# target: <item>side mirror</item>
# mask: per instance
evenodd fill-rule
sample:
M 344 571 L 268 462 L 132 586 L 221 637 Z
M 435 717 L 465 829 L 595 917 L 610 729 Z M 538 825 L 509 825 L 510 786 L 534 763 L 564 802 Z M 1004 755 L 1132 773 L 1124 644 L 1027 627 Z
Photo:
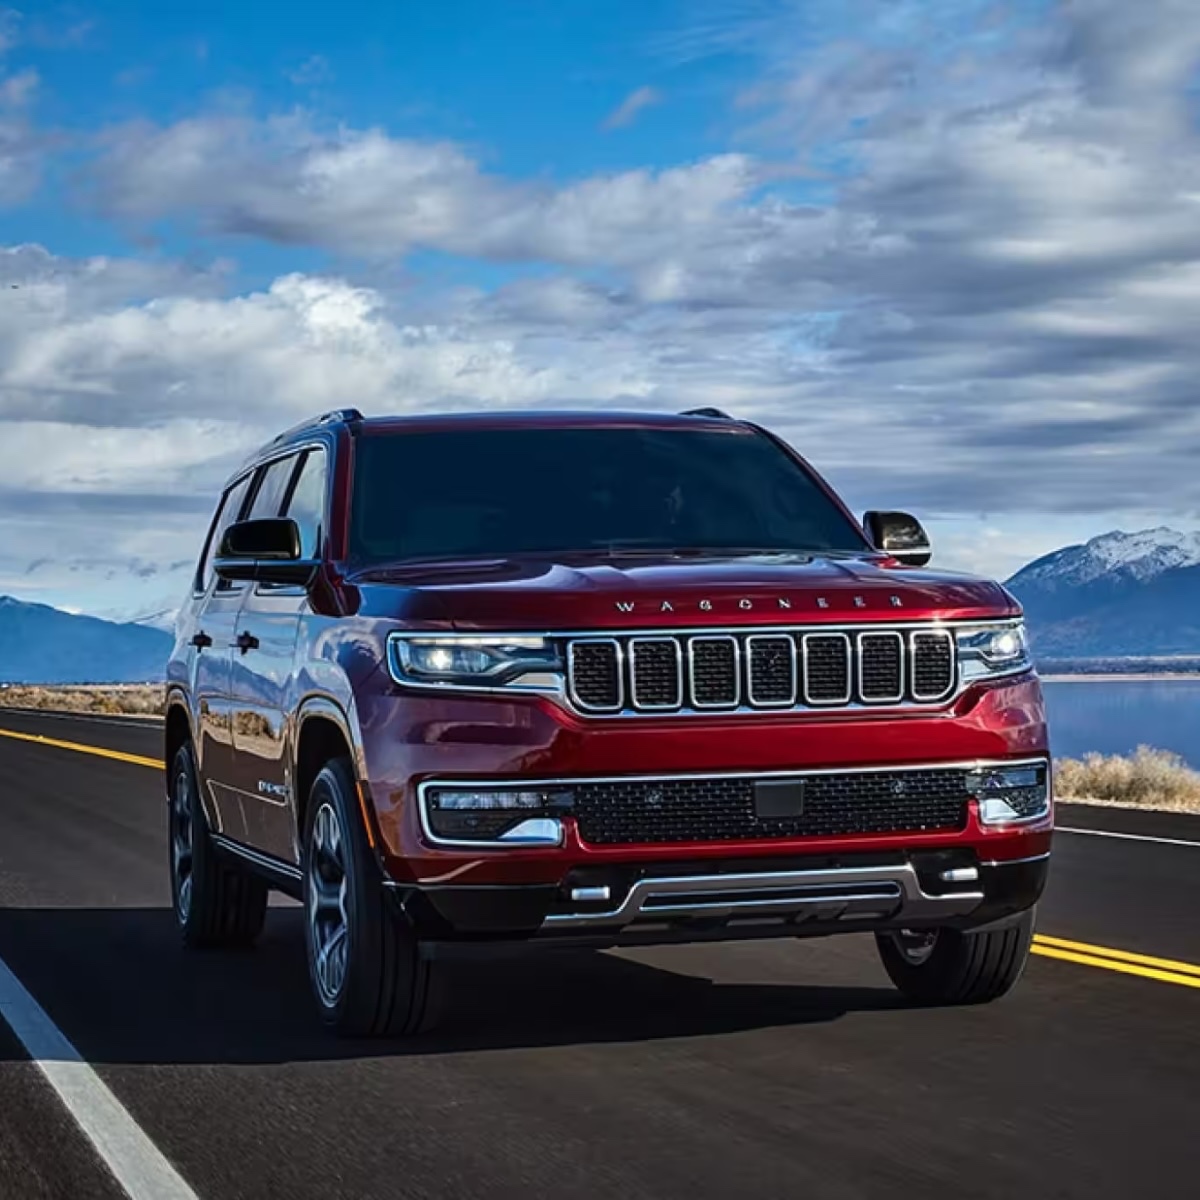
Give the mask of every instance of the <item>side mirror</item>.
M 214 564 L 215 573 L 222 579 L 229 581 L 253 581 L 307 586 L 319 565 L 315 561 L 302 559 L 300 533 L 296 522 L 288 518 L 270 518 L 243 521 L 232 524 L 224 531 Z
M 928 537 L 920 522 L 914 517 L 906 513 L 870 511 L 864 515 L 864 526 L 872 543 L 877 549 L 890 555 L 905 565 L 920 567 L 928 564 L 932 556 L 932 552 Z

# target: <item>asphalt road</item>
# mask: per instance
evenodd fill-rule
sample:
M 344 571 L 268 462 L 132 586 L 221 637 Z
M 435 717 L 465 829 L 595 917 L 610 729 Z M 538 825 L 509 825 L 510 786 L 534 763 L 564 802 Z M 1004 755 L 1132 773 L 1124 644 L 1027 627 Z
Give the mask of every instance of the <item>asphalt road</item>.
M 161 774 L 151 766 L 0 736 L 0 962 L 5 963 L 199 1198 L 600 1197 L 1096 1197 L 1198 1193 L 1200 1168 L 1200 989 L 1171 982 L 1038 955 L 1013 995 L 988 1008 L 938 1011 L 905 1007 L 892 992 L 867 937 L 596 953 L 515 953 L 498 962 L 456 965 L 450 1009 L 438 1034 L 409 1043 L 342 1043 L 320 1032 L 310 1009 L 297 908 L 274 908 L 261 946 L 246 953 L 186 954 L 177 943 L 169 910 Z M 1200 965 L 1200 847 L 1061 832 L 1038 930 L 1051 937 Z M 33 1062 L 0 1019 L 0 1198 L 121 1196 L 121 1189 Z M 160 737 L 153 724 L 0 713 L 0 728 L 155 758 Z M 1075 809 L 1060 809 L 1060 825 L 1200 842 L 1200 819 Z

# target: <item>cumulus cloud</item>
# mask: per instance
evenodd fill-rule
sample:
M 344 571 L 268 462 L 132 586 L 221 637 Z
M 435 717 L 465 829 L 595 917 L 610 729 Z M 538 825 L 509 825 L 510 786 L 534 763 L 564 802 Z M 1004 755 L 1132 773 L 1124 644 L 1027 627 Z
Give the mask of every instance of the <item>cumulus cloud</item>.
M 110 131 L 91 177 L 94 199 L 109 213 L 132 220 L 171 215 L 194 216 L 210 229 L 285 243 L 320 245 L 373 257 L 402 255 L 420 247 L 500 261 L 548 261 L 567 265 L 634 264 L 674 248 L 683 249 L 732 221 L 724 236 L 736 235 L 737 205 L 760 181 L 759 172 L 745 155 L 729 154 L 682 166 L 592 177 L 560 189 L 488 174 L 459 144 L 390 137 L 380 130 L 322 132 L 300 117 L 261 120 L 208 115 L 161 127 L 142 122 Z

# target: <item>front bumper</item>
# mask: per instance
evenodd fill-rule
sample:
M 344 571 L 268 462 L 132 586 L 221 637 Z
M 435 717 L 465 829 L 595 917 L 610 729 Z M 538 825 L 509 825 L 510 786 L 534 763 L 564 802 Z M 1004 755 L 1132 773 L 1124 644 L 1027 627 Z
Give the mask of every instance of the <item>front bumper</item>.
M 902 928 L 952 927 L 966 929 L 1001 923 L 1033 906 L 1044 888 L 1049 852 L 1018 861 L 984 861 L 970 848 L 908 853 L 874 853 L 753 860 L 673 862 L 641 867 L 586 868 L 572 872 L 561 885 L 457 886 L 453 884 L 419 887 L 392 884 L 392 891 L 422 938 L 431 941 L 525 940 L 607 946 L 822 935 Z
M 574 869 L 696 860 L 752 859 L 754 870 L 767 870 L 769 861 L 791 853 L 835 854 L 884 849 L 914 852 L 966 845 L 977 848 L 980 861 L 1022 859 L 1048 851 L 1051 825 L 984 829 L 972 814 L 965 829 L 780 840 L 743 841 L 734 846 L 717 838 L 687 843 L 606 845 L 585 841 L 572 826 L 559 846 L 498 848 L 436 844 L 422 826 L 419 790 L 428 781 L 476 782 L 719 775 L 769 776 L 1043 758 L 1048 752 L 1043 700 L 1033 674 L 990 685 L 974 685 L 944 710 L 929 714 L 871 713 L 760 714 L 751 719 L 724 717 L 692 721 L 640 719 L 629 723 L 580 720 L 542 700 L 404 695 L 381 697 L 362 719 L 364 796 L 384 873 L 402 887 L 557 885 Z

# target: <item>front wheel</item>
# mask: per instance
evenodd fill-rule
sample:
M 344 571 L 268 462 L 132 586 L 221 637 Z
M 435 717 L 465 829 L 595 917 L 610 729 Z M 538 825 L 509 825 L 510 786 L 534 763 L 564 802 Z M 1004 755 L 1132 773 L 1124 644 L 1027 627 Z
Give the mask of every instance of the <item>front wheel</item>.
M 370 1036 L 414 1033 L 430 1028 L 433 1016 L 432 973 L 434 964 L 422 957 L 412 929 L 391 902 L 363 831 L 350 765 L 345 759 L 332 762 L 321 771 L 311 789 L 305 824 L 303 891 L 307 953 L 311 986 L 324 1025 L 346 1036 Z
M 902 930 L 875 934 L 883 965 L 895 985 L 907 997 L 923 1004 L 966 1005 L 992 1002 L 1007 993 L 1021 977 L 1028 959 L 1034 926 L 1034 911 L 1029 909 L 1010 925 L 995 930 L 963 931 L 943 928 L 931 930 Z

